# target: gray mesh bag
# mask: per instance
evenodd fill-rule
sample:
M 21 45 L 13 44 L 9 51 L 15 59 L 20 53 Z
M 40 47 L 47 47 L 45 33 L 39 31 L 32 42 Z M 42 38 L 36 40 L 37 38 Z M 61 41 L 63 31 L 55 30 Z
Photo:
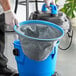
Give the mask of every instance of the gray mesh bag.
M 58 41 L 63 35 L 63 29 L 56 25 L 52 23 L 44 21 L 36 20 L 28 20 L 30 21 L 26 21 L 20 24 L 22 26 L 16 27 L 15 25 L 15 28 L 14 28 L 17 33 L 18 33 L 22 48 L 24 53 L 28 58 L 39 61 L 44 60 L 50 55 L 52 50 L 53 50 L 53 48 L 55 45 L 56 41 Z

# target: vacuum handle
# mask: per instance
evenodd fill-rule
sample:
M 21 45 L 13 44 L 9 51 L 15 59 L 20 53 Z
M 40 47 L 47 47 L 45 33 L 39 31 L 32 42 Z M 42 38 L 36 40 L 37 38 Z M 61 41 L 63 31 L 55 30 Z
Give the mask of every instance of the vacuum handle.
M 57 6 L 52 4 L 50 4 L 51 12 L 51 14 L 57 14 L 58 13 Z M 43 4 L 42 8 L 42 12 L 47 12 L 48 8 L 47 9 L 46 4 Z

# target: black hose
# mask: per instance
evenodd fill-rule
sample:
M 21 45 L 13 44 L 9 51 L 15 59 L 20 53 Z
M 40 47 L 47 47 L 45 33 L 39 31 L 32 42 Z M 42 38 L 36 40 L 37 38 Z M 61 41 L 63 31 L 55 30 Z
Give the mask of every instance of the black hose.
M 69 34 L 69 32 L 67 32 L 68 37 L 71 38 L 70 42 L 68 46 L 69 47 L 63 48 L 62 49 L 59 45 L 58 48 L 62 50 L 66 50 L 69 49 L 72 43 L 73 37 L 73 30 L 70 31 L 72 31 L 72 35 Z
M 62 50 L 66 50 L 69 49 L 72 43 L 73 38 L 73 34 L 72 25 L 69 17 L 67 16 L 66 16 L 69 21 L 69 26 L 70 24 L 67 34 L 69 39 L 70 37 L 71 39 L 69 44 L 66 48 L 62 48 L 59 46 L 58 48 Z M 71 36 L 70 34 L 71 31 Z
M 15 0 L 15 7 L 14 12 L 17 13 L 18 4 L 18 0 Z

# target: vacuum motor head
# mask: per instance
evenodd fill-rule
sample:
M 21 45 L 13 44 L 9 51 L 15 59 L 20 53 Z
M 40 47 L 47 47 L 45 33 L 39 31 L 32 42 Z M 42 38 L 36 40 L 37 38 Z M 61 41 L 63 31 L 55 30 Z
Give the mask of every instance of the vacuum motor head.
M 42 12 L 36 13 L 37 12 L 31 13 L 31 14 L 29 18 L 31 20 L 42 20 L 54 23 L 62 27 L 63 28 L 65 33 L 67 33 L 69 30 L 71 26 L 70 27 L 70 22 L 66 15 L 62 12 L 59 11 L 57 16 L 52 17 L 50 13 L 51 12 L 44 13 L 46 12 Z

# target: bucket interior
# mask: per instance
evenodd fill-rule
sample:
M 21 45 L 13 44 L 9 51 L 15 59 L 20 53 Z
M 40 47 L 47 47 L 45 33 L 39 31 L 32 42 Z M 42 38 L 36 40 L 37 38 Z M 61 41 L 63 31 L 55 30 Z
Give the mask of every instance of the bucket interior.
M 64 33 L 63 34 L 63 29 L 55 24 L 49 22 L 37 20 L 31 20 L 21 23 L 19 27 L 17 28 L 15 25 L 14 29 L 18 34 L 23 36 L 24 37 L 25 37 L 38 40 L 54 40 L 58 39 L 62 37 Z
M 15 26 L 14 29 L 17 33 L 19 36 L 20 41 L 24 54 L 31 59 L 39 61 L 47 59 L 54 47 L 56 43 L 60 38 L 61 40 L 61 36 L 62 37 L 64 33 L 62 28 L 52 23 L 44 21 L 36 20 L 28 20 L 30 21 L 26 21 L 19 24 L 21 25 L 18 27 Z

